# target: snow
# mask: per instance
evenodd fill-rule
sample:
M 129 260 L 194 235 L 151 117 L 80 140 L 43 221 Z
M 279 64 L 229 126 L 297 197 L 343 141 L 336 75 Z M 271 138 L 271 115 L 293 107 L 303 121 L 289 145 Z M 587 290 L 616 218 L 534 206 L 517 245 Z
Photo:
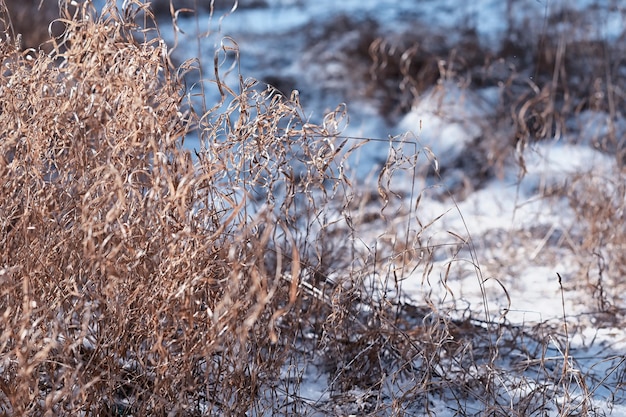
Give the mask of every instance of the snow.
M 526 25 L 529 32 L 540 33 L 545 23 L 543 17 L 550 11 L 568 7 L 584 14 L 579 34 L 581 38 L 616 39 L 623 34 L 626 14 L 620 13 L 611 1 L 530 1 L 508 2 L 497 0 L 462 2 L 451 0 L 412 1 L 348 0 L 339 2 L 328 0 L 306 1 L 272 0 L 267 8 L 243 9 L 224 16 L 181 17 L 177 23 L 184 32 L 173 54 L 179 61 L 195 57 L 202 51 L 207 73 L 211 71 L 213 51 L 223 43 L 226 36 L 231 37 L 240 47 L 240 72 L 245 77 L 290 76 L 321 82 L 320 78 L 333 78 L 323 87 L 332 90 L 328 95 L 315 90 L 315 83 L 303 84 L 311 90 L 300 90 L 305 108 L 313 120 L 321 120 L 323 113 L 343 101 L 347 102 L 351 120 L 345 136 L 376 139 L 363 146 L 350 160 L 361 180 L 377 173 L 396 136 L 408 131 L 421 148 L 428 148 L 438 168 L 452 166 L 482 134 L 499 101 L 499 89 L 468 90 L 452 82 L 442 82 L 417 97 L 411 110 L 392 125 L 379 114 L 369 99 L 351 101 L 342 96 L 341 86 L 344 68 L 336 62 L 315 64 L 316 54 L 310 55 L 303 49 L 305 26 L 324 23 L 341 14 L 373 19 L 387 32 L 423 22 L 451 36 L 460 36 L 458 28 L 473 26 L 486 44 L 494 44 L 509 25 L 510 20 Z M 552 239 L 567 239 L 568 232 L 578 227 L 574 211 L 563 198 L 544 198 L 550 190 L 570 183 L 574 177 L 613 177 L 619 170 L 615 158 L 595 149 L 594 144 L 611 133 L 611 128 L 624 133 L 624 124 L 611 127 L 608 114 L 586 110 L 579 115 L 578 138 L 558 138 L 527 146 L 521 150 L 527 172 L 521 178 L 519 166 L 506 166 L 501 176 L 491 179 L 461 200 L 425 197 L 415 212 L 424 224 L 437 219 L 427 230 L 424 239 L 433 244 L 459 244 L 457 237 L 472 238 L 476 252 L 461 251 L 453 260 L 443 257 L 435 260 L 430 280 L 426 283 L 419 268 L 403 284 L 403 290 L 412 300 L 427 296 L 434 300 L 456 303 L 462 312 L 466 305 L 477 315 L 512 324 L 529 325 L 551 321 L 561 323 L 565 315 L 571 320 L 592 310 L 585 292 L 569 281 L 568 273 L 576 263 L 575 254 L 547 246 Z M 575 364 L 585 370 L 605 366 L 608 371 L 611 362 L 598 362 L 594 356 L 606 344 L 616 353 L 626 347 L 626 335 L 622 328 L 587 328 L 570 339 L 572 350 L 584 352 Z M 328 399 L 324 378 L 316 377 L 315 371 L 307 368 L 301 387 L 301 396 L 319 401 Z M 626 407 L 611 403 L 609 392 L 600 388 L 595 391 L 595 406 L 614 416 L 626 416 Z M 518 398 L 534 388 L 530 385 L 516 385 L 502 376 L 503 394 Z M 432 413 L 439 416 L 452 416 L 456 413 L 444 403 L 433 400 Z M 175 30 L 163 20 L 160 31 L 169 42 L 173 40 Z M 409 178 L 396 186 L 408 189 L 415 185 Z M 374 241 L 385 232 L 373 229 L 370 240 Z M 196 41 L 198 30 L 205 35 L 199 50 Z M 454 262 L 454 276 L 447 276 L 449 262 Z M 512 263 L 506 269 L 500 265 L 505 261 Z M 560 415 L 556 408 L 549 415 Z M 216 92 L 209 100 L 218 100 Z
M 423 147 L 428 147 L 437 157 L 438 163 L 444 166 L 449 166 L 462 153 L 472 140 L 479 137 L 483 134 L 481 122 L 489 116 L 489 111 L 478 94 L 463 89 L 452 83 L 445 83 L 432 88 L 420 97 L 414 107 L 401 121 L 399 125 L 400 130 L 414 133 Z

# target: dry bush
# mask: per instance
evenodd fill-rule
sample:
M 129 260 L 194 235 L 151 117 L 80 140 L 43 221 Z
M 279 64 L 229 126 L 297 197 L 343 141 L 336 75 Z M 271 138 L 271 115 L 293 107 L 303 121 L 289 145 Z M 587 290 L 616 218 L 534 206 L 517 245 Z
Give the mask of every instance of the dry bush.
M 159 39 L 142 43 L 134 40 L 132 17 L 145 6 L 132 2 L 124 20 L 112 6 L 104 18 L 95 20 L 87 3 L 75 19 L 65 10 L 68 27 L 52 58 L 41 51 L 33 58 L 18 51 L 12 42 L 2 42 L 1 174 L 2 184 L 0 239 L 2 246 L 2 332 L 2 411 L 14 415 L 76 415 L 158 415 L 166 413 L 197 415 L 216 412 L 235 415 L 264 406 L 263 382 L 276 380 L 285 354 L 284 343 L 276 344 L 281 316 L 291 312 L 298 296 L 295 277 L 290 283 L 280 271 L 267 271 L 265 256 L 276 233 L 284 234 L 284 253 L 296 259 L 295 244 L 278 212 L 248 213 L 245 201 L 253 184 L 237 191 L 233 172 L 244 174 L 253 162 L 243 150 L 236 162 L 207 157 L 198 169 L 180 143 L 190 129 L 199 129 L 193 113 L 183 102 L 183 88 L 168 60 L 165 48 Z M 260 133 L 279 152 L 291 146 L 262 125 Z M 277 124 L 294 111 L 287 106 L 269 109 L 268 122 Z M 310 188 L 323 177 L 308 180 Z M 297 262 L 290 271 L 298 277 Z

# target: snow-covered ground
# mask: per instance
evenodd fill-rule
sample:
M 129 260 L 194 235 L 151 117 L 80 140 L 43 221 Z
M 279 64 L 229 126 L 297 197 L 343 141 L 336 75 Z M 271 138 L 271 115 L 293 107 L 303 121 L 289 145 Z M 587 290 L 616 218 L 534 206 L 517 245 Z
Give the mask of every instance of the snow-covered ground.
M 424 280 L 419 264 L 401 288 L 408 299 L 417 303 L 428 298 L 492 321 L 527 326 L 548 322 L 563 323 L 566 316 L 568 324 L 580 330 L 570 336 L 570 359 L 578 373 L 594 372 L 601 376 L 620 360 L 626 336 L 616 315 L 613 326 L 601 316 L 592 286 L 578 283 L 588 258 L 576 250 L 586 230 L 566 194 L 553 191 L 598 181 L 602 187 L 622 177 L 616 156 L 596 148 L 596 140 L 606 134 L 609 116 L 604 110 L 579 112 L 579 119 L 566 121 L 581 126 L 566 133 L 515 150 L 494 173 L 478 178 L 472 162 L 461 163 L 481 137 L 500 138 L 498 128 L 489 125 L 502 103 L 499 85 L 477 86 L 460 76 L 438 82 L 413 97 L 413 108 L 386 112 L 379 101 L 381 95 L 367 89 L 368 64 L 360 62 L 360 55 L 347 56 L 370 31 L 391 38 L 410 31 L 434 33 L 453 45 L 463 37 L 466 29 L 472 28 L 485 49 L 497 50 L 499 41 L 510 27 L 523 27 L 529 39 L 540 39 L 547 26 L 567 23 L 551 23 L 548 18 L 560 10 L 580 19 L 567 30 L 567 36 L 592 41 L 623 42 L 626 11 L 619 1 L 483 0 L 479 1 L 431 0 L 400 1 L 386 0 L 266 0 L 267 7 L 215 11 L 214 16 L 180 14 L 177 31 L 164 17 L 159 29 L 173 49 L 172 57 L 179 62 L 199 57 L 206 79 L 212 78 L 214 51 L 225 67 L 232 63 L 235 44 L 239 52 L 237 67 L 226 76 L 226 83 L 236 86 L 239 75 L 270 83 L 287 95 L 297 89 L 304 109 L 314 123 L 322 120 L 324 113 L 346 102 L 351 122 L 343 134 L 355 142 L 372 137 L 351 159 L 356 178 L 365 187 L 375 187 L 365 179 L 376 178 L 390 150 L 403 138 L 422 152 L 421 164 L 431 167 L 425 181 L 398 174 L 393 186 L 407 198 L 398 204 L 412 208 L 385 228 L 397 226 L 399 230 L 377 230 L 374 222 L 368 237 L 373 245 L 383 233 L 402 233 L 409 216 L 417 216 L 425 226 L 422 239 L 433 245 L 463 245 L 457 252 L 437 252 L 429 280 Z M 610 372 L 607 380 L 589 388 L 594 397 L 594 405 L 607 414 L 626 417 L 623 398 L 613 397 L 605 387 L 609 380 L 615 390 L 621 383 L 617 372 Z M 300 391 L 311 397 L 327 395 L 324 378 L 313 378 L 308 370 Z M 431 412 L 439 416 L 457 415 L 454 408 L 435 402 Z M 208 108 L 220 99 L 213 83 L 206 83 Z M 425 189 L 416 209 L 412 189 L 417 185 Z M 615 295 L 610 301 L 618 312 L 624 307 L 621 297 Z M 602 273 L 589 266 L 588 279 L 593 282 Z M 620 279 L 605 271 L 605 286 Z M 532 85 L 534 74 L 522 73 L 518 75 Z M 522 172 L 514 158 L 523 158 L 526 172 Z M 512 390 L 513 381 L 502 382 L 503 390 Z M 620 120 L 613 119 L 618 133 L 624 129 Z M 424 42 L 435 42 L 437 37 L 424 37 Z M 501 134 L 503 143 L 509 133 L 505 130 Z M 186 146 L 198 146 L 192 140 Z

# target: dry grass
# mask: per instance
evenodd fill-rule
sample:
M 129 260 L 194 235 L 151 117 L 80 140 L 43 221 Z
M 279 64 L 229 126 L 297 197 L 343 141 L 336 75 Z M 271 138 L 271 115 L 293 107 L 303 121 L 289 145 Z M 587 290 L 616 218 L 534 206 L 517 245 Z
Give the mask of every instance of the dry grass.
M 410 305 L 402 294 L 402 280 L 421 271 L 424 283 L 431 284 L 433 265 L 447 258 L 442 284 L 454 273 L 472 273 L 483 283 L 480 262 L 470 237 L 457 236 L 455 245 L 437 246 L 425 238 L 431 225 L 413 216 L 424 193 L 416 184 L 430 158 L 405 137 L 390 143 L 389 155 L 373 194 L 353 186 L 346 171 L 350 142 L 340 136 L 345 109 L 329 113 L 320 126 L 307 122 L 296 96 L 286 97 L 242 77 L 238 86 L 220 82 L 221 67 L 217 66 L 214 82 L 222 93 L 222 101 L 205 113 L 187 92 L 183 77 L 196 69 L 190 64 L 173 67 L 163 40 L 135 25 L 137 15 L 149 20 L 154 16 L 143 3 L 132 0 L 122 12 L 110 4 L 99 18 L 88 1 L 73 9 L 62 1 L 60 9 L 65 32 L 42 49 L 22 50 L 11 30 L 4 33 L 0 45 L 0 181 L 0 330 L 0 415 L 136 415 L 378 415 L 435 414 L 432 400 L 444 398 L 463 415 L 538 415 L 551 408 L 561 415 L 593 415 L 589 394 L 607 381 L 579 368 L 566 348 L 576 329 L 548 323 L 529 328 L 510 325 L 504 319 L 475 317 L 469 312 L 446 310 L 428 295 Z M 405 93 L 420 91 L 443 75 L 431 67 L 440 52 L 410 47 L 411 54 L 388 54 L 388 44 L 374 40 L 356 48 L 372 57 L 374 82 L 403 82 L 392 101 L 402 107 Z M 600 223 L 605 219 L 622 219 L 623 186 L 598 187 L 582 180 L 571 192 L 572 203 L 592 229 L 581 248 L 591 252 L 604 248 L 599 260 L 621 253 L 621 235 Z M 511 103 L 519 139 L 530 131 L 530 119 L 564 118 L 538 95 L 536 100 L 526 97 L 521 111 Z M 307 398 L 301 389 L 304 380 L 318 376 L 327 380 L 319 398 Z M 577 204 L 593 193 L 608 194 L 620 189 L 614 205 Z M 462 73 L 476 68 L 477 56 L 448 54 Z M 187 137 L 198 137 L 203 147 L 194 157 L 182 144 Z M 599 278 L 589 279 L 601 292 L 597 299 L 610 302 L 600 267 Z M 409 190 L 395 188 L 399 177 L 409 178 Z M 367 243 L 373 226 L 387 231 Z M 622 363 L 614 359 L 611 375 L 619 375 Z M 559 74 L 559 57 L 547 71 Z M 4 27 L 10 27 L 7 11 L 3 9 Z M 565 102 L 560 109 L 582 106 Z M 554 85 L 545 100 L 554 100 Z M 505 156 L 488 160 L 495 165 Z
M 56 54 L 18 52 L 11 41 L 3 42 L 2 107 L 2 276 L 2 353 L 4 412 L 15 415 L 62 414 L 74 415 L 80 411 L 92 415 L 196 414 L 213 409 L 235 414 L 261 407 L 260 381 L 275 380 L 285 354 L 276 341 L 281 318 L 291 312 L 298 297 L 296 282 L 289 284 L 279 271 L 268 271 L 265 256 L 271 241 L 285 236 L 285 253 L 291 256 L 297 243 L 286 230 L 259 227 L 267 221 L 290 222 L 287 218 L 273 219 L 274 212 L 247 214 L 245 201 L 252 188 L 236 189 L 235 174 L 250 173 L 250 154 L 242 147 L 239 159 L 228 161 L 229 149 L 215 148 L 215 158 L 208 153 L 197 168 L 188 152 L 181 149 L 181 140 L 191 130 L 199 127 L 192 111 L 183 109 L 183 90 L 159 40 L 142 43 L 133 40 L 132 25 L 115 14 L 97 21 L 87 17 L 88 4 L 74 16 L 66 15 L 68 30 L 54 47 Z M 277 116 L 266 116 L 277 124 L 293 110 L 277 103 Z M 283 139 L 264 129 L 261 115 L 255 119 L 267 141 Z M 243 135 L 254 123 L 247 120 L 246 126 L 225 135 Z M 295 261 L 292 275 L 300 275 Z

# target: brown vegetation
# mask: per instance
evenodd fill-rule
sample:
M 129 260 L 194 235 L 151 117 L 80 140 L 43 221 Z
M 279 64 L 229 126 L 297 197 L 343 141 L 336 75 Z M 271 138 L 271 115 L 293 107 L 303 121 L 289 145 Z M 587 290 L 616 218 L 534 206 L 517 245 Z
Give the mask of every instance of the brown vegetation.
M 414 216 L 423 191 L 413 189 L 407 200 L 395 190 L 394 178 L 408 176 L 414 189 L 422 150 L 405 137 L 391 143 L 389 156 L 379 178 L 377 192 L 369 194 L 352 186 L 343 164 L 353 148 L 338 132 L 344 116 L 342 107 L 327 115 L 320 127 L 305 120 L 296 95 L 289 98 L 245 80 L 235 88 L 215 80 L 223 99 L 206 113 L 187 97 L 183 77 L 194 68 L 172 66 L 163 40 L 143 34 L 134 18 L 148 6 L 132 0 L 126 10 L 98 18 L 87 1 L 73 11 L 62 1 L 61 14 L 66 30 L 48 44 L 52 53 L 22 51 L 9 29 L 0 42 L 0 328 L 0 415 L 86 415 L 90 416 L 155 415 L 400 415 L 431 411 L 433 399 L 445 398 L 469 416 L 468 404 L 479 404 L 489 415 L 536 415 L 558 406 L 561 414 L 591 414 L 589 376 L 574 368 L 565 348 L 548 361 L 546 347 L 569 340 L 558 325 L 542 324 L 530 329 L 494 320 L 477 319 L 469 312 L 445 310 L 427 296 L 411 304 L 400 295 L 403 279 L 422 273 L 425 285 L 445 283 L 463 256 L 478 281 L 484 282 L 470 237 L 446 248 L 429 244 L 424 233 L 430 226 Z M 443 53 L 401 40 L 411 53 L 397 54 L 383 41 L 372 39 L 356 46 L 356 54 L 370 54 L 373 83 L 400 82 L 397 104 L 406 90 L 419 91 L 437 80 L 443 68 L 433 66 Z M 606 218 L 622 220 L 624 187 L 613 205 L 577 204 L 581 218 L 594 226 L 583 246 L 589 252 L 609 242 L 614 256 L 622 246 L 621 236 L 598 224 Z M 520 139 L 529 129 L 529 117 L 561 116 L 549 103 L 557 86 L 547 86 L 548 93 L 512 106 Z M 459 45 L 461 52 L 444 55 L 464 74 L 479 65 L 478 50 Z M 299 388 L 312 369 L 321 370 L 327 389 L 319 398 L 307 398 Z M 614 190 L 583 182 L 572 193 L 572 202 L 585 200 L 578 193 L 603 197 Z M 194 156 L 182 144 L 187 137 L 198 137 L 202 147 Z M 436 260 L 449 257 L 444 276 L 430 277 Z M 363 240 L 373 224 L 385 231 L 373 245 Z M 504 95 L 514 90 L 515 82 L 506 83 Z M 590 280 L 600 292 L 606 282 Z M 10 28 L 9 18 L 5 10 L 3 27 Z

